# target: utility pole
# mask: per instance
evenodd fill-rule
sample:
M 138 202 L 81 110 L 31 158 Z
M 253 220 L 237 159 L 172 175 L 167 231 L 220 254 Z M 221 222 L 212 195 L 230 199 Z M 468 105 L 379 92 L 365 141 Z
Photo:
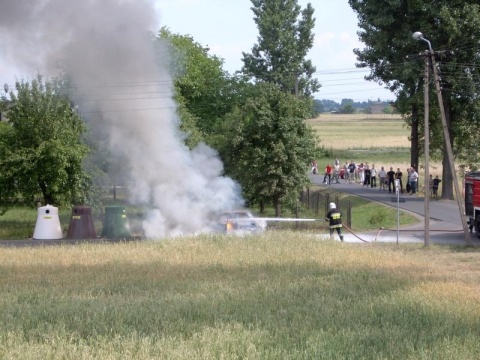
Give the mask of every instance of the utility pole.
M 462 201 L 463 197 L 459 187 L 458 180 L 453 158 L 453 153 L 450 138 L 448 126 L 446 119 L 445 110 L 443 104 L 443 100 L 438 73 L 435 62 L 434 56 L 434 52 L 430 50 L 430 54 L 434 75 L 434 79 L 440 110 L 443 129 L 446 150 L 448 159 L 452 174 L 456 197 L 461 219 L 464 232 L 464 235 L 467 245 L 471 246 L 472 244 L 471 237 L 468 225 L 466 219 L 465 214 L 464 205 Z
M 430 221 L 429 208 L 430 193 L 429 172 L 429 139 L 430 135 L 429 130 L 429 75 L 430 57 L 429 50 L 425 50 L 425 68 L 424 91 L 424 147 L 425 165 L 424 163 L 425 171 L 424 188 L 425 193 L 424 202 L 424 218 L 425 236 L 424 243 L 427 248 L 430 243 L 430 236 L 429 225 Z
M 431 61 L 434 75 L 434 79 L 441 117 L 444 136 L 445 147 L 447 154 L 447 158 L 452 175 L 455 191 L 455 195 L 459 211 L 465 238 L 467 245 L 471 246 L 472 244 L 471 237 L 465 215 L 464 206 L 462 202 L 463 197 L 460 191 L 456 170 L 453 158 L 453 154 L 445 112 L 439 77 L 435 62 L 434 53 L 430 41 L 424 38 L 422 32 L 416 32 L 412 35 L 414 39 L 423 41 L 427 43 L 429 48 L 429 54 Z

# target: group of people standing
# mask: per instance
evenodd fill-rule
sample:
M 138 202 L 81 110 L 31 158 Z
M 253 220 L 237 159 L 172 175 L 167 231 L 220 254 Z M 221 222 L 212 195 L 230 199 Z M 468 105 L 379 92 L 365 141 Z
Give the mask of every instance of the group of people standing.
M 347 183 L 357 183 L 374 188 L 378 187 L 380 191 L 387 191 L 391 193 L 396 191 L 395 186 L 395 181 L 398 180 L 399 190 L 402 193 L 407 192 L 413 194 L 417 193 L 418 185 L 418 174 L 414 168 L 412 167 L 407 168 L 407 172 L 405 176 L 399 167 L 396 172 L 392 166 L 388 171 L 382 165 L 379 170 L 375 166 L 375 164 L 369 165 L 368 162 L 358 164 L 353 161 L 347 162 L 344 166 L 345 171 L 344 176 Z M 404 189 L 404 183 L 406 184 Z
M 332 165 L 330 163 L 326 166 L 323 180 L 323 184 L 328 185 L 339 183 L 342 176 L 347 183 L 358 184 L 372 188 L 377 188 L 381 191 L 387 191 L 393 194 L 396 190 L 396 181 L 397 179 L 400 193 L 408 193 L 414 196 L 418 191 L 419 174 L 414 167 L 408 167 L 405 174 L 399 167 L 395 170 L 391 166 L 388 171 L 382 165 L 379 169 L 373 164 L 371 165 L 367 162 L 358 164 L 354 161 L 348 161 L 341 167 L 337 157 Z M 438 188 L 441 181 L 437 175 L 434 180 L 430 175 L 430 187 L 429 191 L 434 198 L 438 198 Z M 315 162 L 311 173 L 318 173 L 317 163 Z

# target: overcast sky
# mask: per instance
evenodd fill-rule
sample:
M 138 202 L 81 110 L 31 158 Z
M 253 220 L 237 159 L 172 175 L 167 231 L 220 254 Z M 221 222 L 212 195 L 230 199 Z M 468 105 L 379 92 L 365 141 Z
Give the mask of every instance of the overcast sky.
M 317 71 L 315 75 L 323 86 L 314 96 L 319 99 L 330 99 L 340 102 L 344 97 L 358 101 L 394 99 L 394 95 L 377 84 L 363 80 L 364 76 L 368 74 L 368 70 L 355 68 L 356 59 L 353 53 L 353 48 L 363 48 L 363 44 L 358 41 L 357 31 L 358 31 L 356 15 L 349 6 L 347 0 L 316 0 L 311 2 L 315 10 L 316 25 L 314 30 L 315 44 L 308 56 L 312 61 Z M 225 70 L 232 73 L 242 68 L 242 51 L 249 52 L 257 40 L 258 32 L 253 19 L 250 0 L 157 0 L 158 18 L 158 29 L 150 29 L 156 32 L 162 26 L 166 26 L 174 33 L 192 36 L 195 41 L 210 48 L 210 54 L 217 55 L 225 60 Z M 2 57 L 2 49 L 0 49 L 0 84 L 6 83 L 13 84 L 16 78 L 31 78 L 34 74 L 26 74 L 9 63 Z M 299 4 L 304 8 L 308 0 L 299 0 Z

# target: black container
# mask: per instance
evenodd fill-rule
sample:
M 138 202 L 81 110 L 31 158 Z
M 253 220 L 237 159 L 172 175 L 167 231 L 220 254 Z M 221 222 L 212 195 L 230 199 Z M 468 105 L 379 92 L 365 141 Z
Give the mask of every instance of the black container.
M 96 239 L 97 237 L 92 217 L 92 211 L 90 207 L 84 206 L 75 206 L 72 210 L 72 214 L 67 235 L 67 239 Z

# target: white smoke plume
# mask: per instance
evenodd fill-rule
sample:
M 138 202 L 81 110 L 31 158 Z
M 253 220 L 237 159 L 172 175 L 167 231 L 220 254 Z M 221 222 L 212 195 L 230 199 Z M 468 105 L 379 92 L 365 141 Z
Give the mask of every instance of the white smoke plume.
M 148 207 L 150 211 L 143 224 L 146 237 L 161 237 L 203 232 L 208 230 L 209 221 L 221 212 L 243 205 L 238 185 L 229 178 L 221 176 L 223 166 L 214 150 L 204 144 L 191 151 L 183 144 L 175 104 L 172 99 L 172 80 L 165 66 L 169 61 L 167 51 L 154 46 L 151 33 L 156 31 L 159 16 L 156 12 L 153 0 L 90 0 L 76 1 L 54 0 L 17 0 L 3 1 L 0 13 L 0 41 L 1 55 L 31 76 L 37 72 L 49 76 L 55 76 L 60 68 L 72 79 L 75 90 L 74 95 L 80 111 L 93 131 L 108 135 L 101 140 L 107 143 L 110 151 L 125 160 L 114 172 L 128 185 L 132 203 Z

